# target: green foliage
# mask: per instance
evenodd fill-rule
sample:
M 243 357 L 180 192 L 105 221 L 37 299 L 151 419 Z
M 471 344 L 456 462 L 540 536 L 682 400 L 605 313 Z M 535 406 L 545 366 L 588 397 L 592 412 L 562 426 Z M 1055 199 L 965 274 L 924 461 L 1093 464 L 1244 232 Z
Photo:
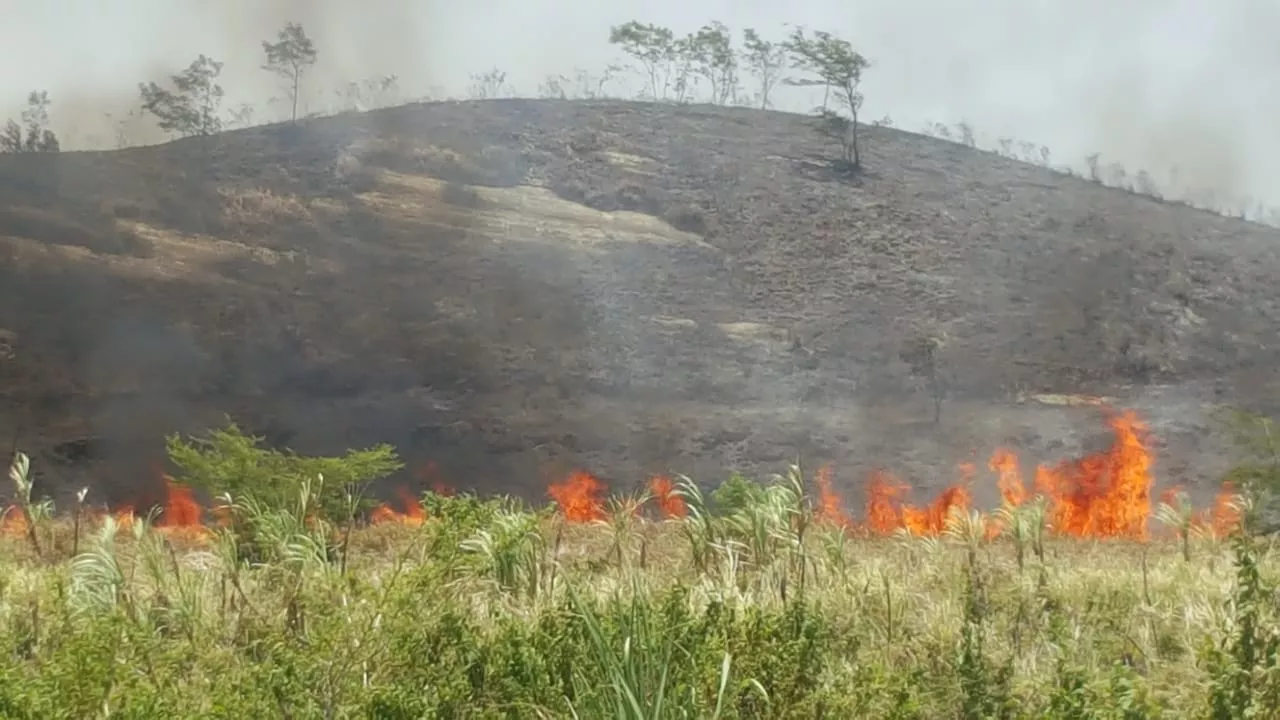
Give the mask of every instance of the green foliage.
M 1227 549 L 1208 538 L 1193 557 L 1180 542 L 1100 546 L 1043 538 L 1043 506 L 999 515 L 1006 535 L 1031 553 L 989 542 L 987 518 L 975 511 L 952 516 L 941 538 L 862 539 L 831 528 L 817 533 L 827 552 L 813 553 L 814 508 L 798 466 L 764 484 L 733 475 L 708 499 L 689 477 L 676 478 L 689 512 L 684 519 L 648 522 L 638 510 L 644 496 L 613 498 L 611 521 L 574 526 L 511 500 L 428 494 L 421 500 L 429 519 L 420 527 L 360 528 L 335 535 L 320 498 L 341 499 L 341 520 L 352 516 L 358 483 L 399 466 L 386 447 L 337 458 L 303 458 L 266 449 L 232 425 L 199 440 L 168 439 L 175 462 L 204 489 L 232 496 L 232 526 L 214 530 L 208 548 L 181 551 L 169 531 L 142 518 L 127 528 L 108 517 L 69 564 L 5 553 L 24 541 L 0 535 L 0 717 L 419 717 L 810 718 L 1104 718 L 1206 717 L 1215 720 L 1261 717 L 1280 704 L 1280 619 L 1274 601 L 1275 554 L 1242 531 Z M 30 465 L 19 455 L 12 471 L 19 502 L 30 502 Z M 649 560 L 623 562 L 623 544 L 639 538 Z M 1188 513 L 1180 503 L 1166 512 L 1180 529 Z
M 707 80 L 711 87 L 711 103 L 724 105 L 736 96 L 738 88 L 738 57 L 733 47 L 731 34 L 727 26 L 719 22 L 713 22 L 702 27 L 687 40 L 687 51 L 697 73 Z
M 170 77 L 175 90 L 166 89 L 153 82 L 139 84 L 143 110 L 155 116 L 161 129 L 185 136 L 208 136 L 220 132 L 222 128 L 219 110 L 224 94 L 223 88 L 216 82 L 224 64 L 201 54 L 182 73 Z
M 296 122 L 302 77 L 317 61 L 318 54 L 313 42 L 306 34 L 302 25 L 290 22 L 278 32 L 275 44 L 266 41 L 262 43 L 267 62 L 261 68 L 277 75 L 285 81 L 291 104 L 291 122 Z
M 1230 606 L 1232 617 L 1229 630 L 1218 643 L 1207 642 L 1201 652 L 1211 677 L 1208 715 L 1214 720 L 1239 720 L 1262 716 L 1280 706 L 1280 619 L 1277 615 L 1274 599 L 1274 589 L 1264 586 L 1252 540 L 1248 534 L 1241 532 L 1232 537 L 1236 574 L 1236 588 Z
M 816 80 L 790 80 L 789 84 L 806 85 L 822 85 L 827 93 L 820 111 L 821 129 L 839 139 L 842 149 L 842 161 L 853 170 L 861 169 L 861 160 L 858 139 L 858 116 L 864 99 L 860 89 L 862 73 L 869 65 L 868 60 L 852 48 L 851 43 L 828 32 L 818 31 L 809 37 L 803 27 L 796 27 L 785 44 L 797 68 L 817 76 Z M 829 95 L 833 90 L 843 114 L 828 107 Z
M 739 473 L 733 473 L 711 493 L 711 506 L 718 515 L 729 516 L 740 512 L 748 508 L 758 505 L 764 501 L 766 494 L 766 488 L 763 484 L 750 479 Z
M 611 28 L 609 43 L 618 46 L 638 63 L 649 82 L 650 98 L 654 101 L 665 100 L 672 78 L 673 66 L 679 55 L 679 49 L 674 34 L 670 29 L 652 24 L 642 24 L 636 20 Z
M 177 480 L 215 496 L 229 495 L 235 501 L 248 500 L 270 508 L 288 508 L 310 483 L 316 483 L 314 507 L 324 518 L 345 519 L 348 496 L 361 496 L 366 483 L 394 473 L 403 467 L 391 446 L 380 445 L 364 450 L 354 450 L 341 457 L 309 457 L 258 447 L 262 439 L 245 434 L 232 422 L 227 427 L 211 431 L 205 438 L 185 439 L 175 434 L 167 438 L 168 457 L 179 469 Z M 360 507 L 369 507 L 370 501 L 361 501 Z
M 58 152 L 61 146 L 56 135 L 49 127 L 50 121 L 49 110 L 51 103 L 47 91 L 31 91 L 28 96 L 26 108 L 21 112 L 21 124 L 10 119 L 0 133 L 0 153 L 17 153 Z
M 748 28 L 743 31 L 743 43 L 742 62 L 756 77 L 758 85 L 757 95 L 761 109 L 768 109 L 771 105 L 770 95 L 787 66 L 787 49 L 783 45 L 762 39 L 755 29 Z

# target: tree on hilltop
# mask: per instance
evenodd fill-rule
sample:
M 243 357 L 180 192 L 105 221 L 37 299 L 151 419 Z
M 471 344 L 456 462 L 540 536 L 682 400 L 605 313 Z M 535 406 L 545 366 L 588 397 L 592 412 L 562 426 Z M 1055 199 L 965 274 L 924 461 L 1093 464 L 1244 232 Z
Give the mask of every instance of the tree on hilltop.
M 50 122 L 49 111 L 51 104 L 47 91 L 33 91 L 28 94 L 27 107 L 20 113 L 21 124 L 10 119 L 0 133 L 0 152 L 11 153 L 56 152 L 60 151 L 60 143 L 55 133 L 48 127 Z
M 623 25 L 611 27 L 609 44 L 619 45 L 625 53 L 635 59 L 648 79 L 651 96 L 655 102 L 665 98 L 670 83 L 674 65 L 679 57 L 679 45 L 671 29 L 651 24 L 643 24 L 636 21 L 631 21 Z
M 824 31 L 816 31 L 812 37 L 807 36 L 803 27 L 796 27 L 784 45 L 792 57 L 797 68 L 816 75 L 817 79 L 788 79 L 788 85 L 823 85 L 825 89 L 823 105 L 819 112 L 822 130 L 837 139 L 841 144 L 844 163 L 848 169 L 855 171 L 861 168 L 860 152 L 858 141 L 858 117 L 863 101 L 860 85 L 862 73 L 870 64 L 849 42 Z M 847 116 L 827 107 L 833 90 L 837 100 Z
M 291 115 L 290 122 L 296 122 L 302 77 L 317 61 L 317 51 L 312 40 L 307 36 L 303 27 L 299 24 L 290 22 L 278 32 L 275 44 L 263 40 L 262 44 L 267 59 L 262 68 L 279 76 L 286 82 L 291 104 Z
M 711 101 L 715 104 L 728 104 L 729 100 L 735 96 L 738 88 L 738 59 L 732 45 L 732 39 L 728 27 L 717 21 L 704 26 L 695 34 L 689 37 L 687 43 L 687 52 L 697 73 L 708 80 L 711 87 Z
M 743 64 L 749 68 L 756 77 L 758 84 L 758 94 L 761 109 L 768 109 L 770 105 L 770 92 L 779 80 L 787 65 L 787 48 L 782 45 L 762 39 L 754 29 L 748 28 L 743 31 L 743 49 L 741 53 Z
M 159 127 L 165 131 L 178 133 L 183 136 L 209 136 L 222 130 L 222 122 L 218 114 L 224 91 L 216 81 L 224 65 L 202 54 L 181 73 L 170 77 L 175 91 L 163 88 L 154 82 L 139 84 L 143 109 L 156 117 Z

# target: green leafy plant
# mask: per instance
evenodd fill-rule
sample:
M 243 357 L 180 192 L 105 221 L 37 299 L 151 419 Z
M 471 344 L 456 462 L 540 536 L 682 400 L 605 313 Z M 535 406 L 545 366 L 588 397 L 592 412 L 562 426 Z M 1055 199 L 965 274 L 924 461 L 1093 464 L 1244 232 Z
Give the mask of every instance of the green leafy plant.
M 166 89 L 154 82 L 139 84 L 143 109 L 156 117 L 159 128 L 185 136 L 207 137 L 222 131 L 222 121 L 219 114 L 220 106 L 225 93 L 217 81 L 223 67 L 222 63 L 201 54 L 182 72 L 170 77 L 174 90 Z
M 402 469 L 402 465 L 391 446 L 379 445 L 363 450 L 354 450 L 341 457 L 308 457 L 260 447 L 261 439 L 245 434 L 233 422 L 224 427 L 214 430 L 202 438 L 187 439 L 177 435 L 166 438 L 170 461 L 180 470 L 174 479 L 215 496 L 229 495 L 234 503 L 249 502 L 276 509 L 291 508 L 308 486 L 309 509 L 325 519 L 345 518 L 344 508 L 349 494 L 361 496 L 364 485 Z M 363 508 L 371 507 L 374 501 L 365 499 L 360 502 Z
M 858 131 L 859 115 L 864 98 L 860 88 L 863 71 L 869 67 L 869 61 L 854 49 L 850 42 L 825 31 L 815 31 L 811 37 L 803 27 L 795 27 L 785 45 L 797 68 L 815 75 L 817 79 L 789 79 L 787 83 L 795 85 L 820 85 L 824 87 L 824 99 L 819 115 L 821 129 L 838 140 L 842 150 L 841 163 L 852 172 L 862 168 Z M 829 108 L 830 94 L 834 92 L 841 111 Z

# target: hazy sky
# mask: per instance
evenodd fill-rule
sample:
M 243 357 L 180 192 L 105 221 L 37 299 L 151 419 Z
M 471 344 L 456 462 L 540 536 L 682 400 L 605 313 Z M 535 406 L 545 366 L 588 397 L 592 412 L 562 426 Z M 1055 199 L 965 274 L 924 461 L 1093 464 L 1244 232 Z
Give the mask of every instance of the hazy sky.
M 230 105 L 280 94 L 273 78 L 260 70 L 261 46 L 287 20 L 301 21 L 318 44 L 321 60 L 311 84 L 313 109 L 332 103 L 332 91 L 348 81 L 395 72 L 408 97 L 439 91 L 462 96 L 472 74 L 499 67 L 521 94 L 533 95 L 546 74 L 600 68 L 621 56 L 606 43 L 609 26 L 633 19 L 666 25 L 682 33 L 719 19 L 736 31 L 752 25 L 767 36 L 782 37 L 785 22 L 828 30 L 852 41 L 875 65 L 865 74 L 866 118 L 892 117 L 897 126 L 918 131 L 926 121 L 970 121 L 987 145 L 1005 135 L 1049 145 L 1055 162 L 1076 161 L 1094 151 L 1162 178 L 1176 165 L 1184 182 L 1280 202 L 1280 137 L 1272 120 L 1280 115 L 1280 3 L 1270 0 L 968 0 L 794 0 L 788 3 L 756 0 L 468 0 L 310 0 L 111 0 L 0 0 L 0 106 L 15 114 L 28 89 L 48 88 L 54 100 L 55 125 L 74 144 L 93 134 L 108 134 L 101 110 L 135 102 L 137 82 L 180 70 L 201 51 L 226 62 L 223 78 Z M 793 90 L 786 103 L 801 111 L 813 103 Z

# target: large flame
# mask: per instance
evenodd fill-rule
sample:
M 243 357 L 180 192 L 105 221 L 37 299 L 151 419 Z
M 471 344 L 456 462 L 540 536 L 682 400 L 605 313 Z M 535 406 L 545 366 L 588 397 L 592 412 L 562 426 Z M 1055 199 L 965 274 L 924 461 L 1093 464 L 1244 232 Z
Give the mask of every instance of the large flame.
M 161 473 L 166 491 L 166 499 L 156 523 L 156 528 L 169 537 L 189 542 L 201 542 L 209 537 L 209 529 L 203 524 L 203 509 L 195 498 L 191 489 L 178 483 L 168 474 Z
M 1060 534 L 1081 537 L 1123 537 L 1133 539 L 1145 539 L 1151 510 L 1152 458 L 1145 444 L 1146 428 L 1131 410 L 1108 418 L 1116 440 L 1109 450 L 1072 461 L 1064 461 L 1052 467 L 1041 466 L 1037 469 L 1035 483 L 1037 491 L 1050 498 L 1049 523 Z
M 589 522 L 605 518 L 603 496 L 606 487 L 595 477 L 584 471 L 574 471 L 562 482 L 550 485 L 547 492 L 557 504 L 563 516 L 570 522 Z
M 1108 422 L 1116 439 L 1110 449 L 1081 458 L 1038 467 L 1035 473 L 1034 490 L 1047 499 L 1047 522 L 1051 532 L 1066 537 L 1147 540 L 1153 480 L 1151 473 L 1152 454 L 1147 445 L 1147 428 L 1132 411 L 1109 414 Z M 970 509 L 972 480 L 976 467 L 962 464 L 960 481 L 944 489 L 933 502 L 920 508 L 903 502 L 910 488 L 883 468 L 873 471 L 866 486 L 865 521 L 858 527 L 846 516 L 831 485 L 829 469 L 822 470 L 816 479 L 819 496 L 818 516 L 821 520 L 873 535 L 889 535 L 902 530 L 915 535 L 939 535 L 944 529 L 952 511 Z M 997 448 L 986 465 L 995 474 L 1002 504 L 1016 508 L 1031 499 L 1020 471 L 1017 457 L 1011 450 Z M 1198 513 L 1194 522 L 1207 533 L 1217 537 L 1225 536 L 1240 520 L 1234 493 L 1228 486 L 1220 493 L 1211 512 Z M 988 537 L 995 536 L 1002 530 L 994 518 L 988 525 Z

